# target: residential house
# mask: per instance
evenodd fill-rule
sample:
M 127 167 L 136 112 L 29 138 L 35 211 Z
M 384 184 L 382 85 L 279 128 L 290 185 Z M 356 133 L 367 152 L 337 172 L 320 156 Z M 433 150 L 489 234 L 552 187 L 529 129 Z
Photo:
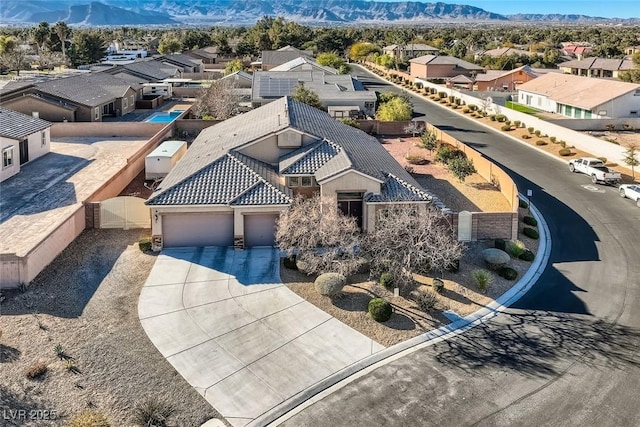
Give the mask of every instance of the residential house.
M 225 75 L 219 80 L 233 80 L 237 88 L 251 88 L 252 86 L 253 76 L 250 74 L 243 71 L 238 71 Z
M 334 68 L 329 66 L 325 66 L 321 65 L 311 58 L 305 56 L 301 56 L 285 63 L 274 67 L 269 71 L 282 71 L 280 72 L 289 71 L 318 71 L 333 75 L 339 74 L 338 70 Z
M 630 46 L 625 48 L 624 51 L 625 55 L 630 58 L 635 54 L 638 53 L 640 53 L 640 45 L 636 45 L 634 46 Z
M 176 165 L 146 202 L 152 210 L 152 234 L 155 247 L 198 246 L 226 246 L 245 247 L 273 245 L 276 219 L 297 194 L 308 196 L 315 193 L 337 200 L 339 208 L 347 214 L 355 217 L 363 230 L 374 230 L 377 214 L 391 203 L 400 202 L 425 206 L 431 203 L 442 208 L 440 202 L 421 188 L 411 175 L 371 136 L 360 130 L 343 124 L 331 118 L 327 113 L 284 96 L 264 106 L 207 128 L 201 132 L 180 162 Z
M 312 52 L 298 49 L 291 46 L 286 46 L 277 50 L 264 50 L 262 53 L 261 59 L 255 63 L 253 65 L 264 71 L 268 71 L 275 67 L 286 63 L 299 57 L 313 58 Z
M 202 59 L 197 59 L 185 54 L 167 54 L 155 58 L 155 60 L 165 64 L 169 64 L 180 68 L 181 73 L 200 73 L 204 71 L 204 67 Z
M 349 75 L 333 75 L 318 71 L 293 71 L 289 72 L 279 71 L 258 71 L 253 74 L 252 93 L 252 103 L 255 108 L 287 95 L 291 95 L 298 84 L 303 84 L 309 89 L 314 91 L 318 96 L 323 107 L 327 109 L 335 117 L 345 117 L 367 115 L 372 117 L 375 113 L 375 107 L 377 99 L 375 92 L 366 90 L 360 81 Z
M 215 64 L 219 55 L 219 52 L 217 46 L 209 46 L 204 48 L 194 49 L 184 52 L 184 54 L 198 60 L 201 60 L 203 64 Z
M 4 106 L 28 115 L 35 115 L 51 122 L 76 121 L 89 122 L 102 121 L 103 116 L 122 116 L 135 110 L 135 101 L 141 97 L 141 86 L 136 84 L 125 81 L 107 73 L 100 72 L 85 74 L 33 83 L 30 87 L 14 92 L 9 96 L 3 98 L 0 104 Z
M 548 73 L 518 86 L 518 102 L 525 105 L 544 111 L 556 113 L 564 116 L 578 119 L 639 117 L 640 105 L 640 85 L 612 80 L 591 78 L 559 73 Z
M 392 44 L 383 48 L 383 53 L 398 59 L 411 59 L 422 56 L 429 55 L 439 55 L 439 49 L 425 44 L 411 43 L 404 45 Z
M 51 123 L 35 117 L 23 114 L 7 108 L 0 107 L 0 151 L 2 155 L 2 167 L 0 171 L 0 182 L 1 182 L 19 173 L 21 166 L 33 160 L 46 154 L 50 151 L 50 131 Z
M 601 58 L 597 57 L 591 57 L 580 60 L 576 60 L 568 61 L 558 64 L 558 67 L 563 73 L 581 76 L 603 78 L 618 78 L 620 72 L 630 70 L 634 68 L 633 62 L 629 60 Z
M 475 80 L 473 88 L 474 90 L 483 91 L 515 91 L 517 86 L 538 77 L 538 76 L 529 66 L 525 65 L 514 69 L 505 71 L 501 70 L 488 70 L 475 76 Z
M 593 50 L 591 46 L 585 43 L 579 43 L 567 42 L 562 44 L 560 51 L 560 53 L 563 57 L 574 58 L 581 60 L 593 53 Z
M 427 55 L 416 58 L 410 60 L 410 75 L 412 79 L 418 78 L 430 80 L 435 79 L 444 79 L 460 75 L 473 76 L 483 71 L 483 67 L 452 56 L 430 55 Z
M 493 49 L 481 52 L 477 57 L 491 57 L 496 58 L 510 56 L 532 56 L 537 55 L 537 53 L 518 49 L 510 47 L 505 47 L 501 48 Z
M 129 80 L 128 76 L 132 76 L 139 83 L 149 83 L 160 82 L 170 78 L 178 78 L 181 74 L 181 68 L 177 66 L 160 62 L 153 60 L 143 60 L 118 66 L 105 71 L 105 72 L 113 75 L 116 77 Z

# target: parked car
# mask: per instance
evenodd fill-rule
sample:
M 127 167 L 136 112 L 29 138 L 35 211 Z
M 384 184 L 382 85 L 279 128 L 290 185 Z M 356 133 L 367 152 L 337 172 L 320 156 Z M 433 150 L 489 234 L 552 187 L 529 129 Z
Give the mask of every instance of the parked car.
M 590 176 L 593 183 L 602 182 L 608 184 L 618 184 L 622 178 L 620 173 L 611 171 L 600 159 L 594 158 L 577 158 L 579 159 L 574 159 L 569 162 L 569 168 L 571 172 L 578 172 L 586 174 Z
M 629 198 L 635 201 L 638 207 L 640 207 L 640 185 L 636 184 L 624 184 L 619 187 L 620 196 L 624 198 Z

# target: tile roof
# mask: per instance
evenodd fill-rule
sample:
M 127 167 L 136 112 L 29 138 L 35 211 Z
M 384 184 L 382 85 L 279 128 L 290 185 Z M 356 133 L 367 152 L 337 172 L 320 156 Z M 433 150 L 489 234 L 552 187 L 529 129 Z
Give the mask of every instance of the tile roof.
M 379 194 L 370 194 L 365 197 L 365 202 L 376 203 L 386 203 L 394 201 L 419 201 L 428 202 L 432 201 L 436 198 L 429 194 L 418 186 L 413 185 L 392 174 L 388 174 L 386 179 L 382 186 L 381 193 Z
M 268 71 L 291 71 L 301 66 L 301 70 L 305 69 L 305 67 L 309 67 L 308 70 L 323 71 L 330 74 L 337 75 L 339 71 L 334 68 L 329 66 L 324 66 L 318 63 L 310 57 L 300 56 L 285 63 L 277 66 Z
M 481 55 L 486 56 L 495 57 L 515 55 L 521 55 L 519 56 L 525 55 L 529 56 L 536 55 L 537 53 L 513 48 L 511 47 L 504 47 L 495 49 L 487 50 L 481 53 Z
M 614 59 L 594 57 L 590 57 L 580 60 L 574 60 L 568 61 L 558 64 L 558 68 L 565 68 L 588 69 L 595 70 L 618 71 L 629 70 L 634 69 L 633 61 L 620 59 Z
M 4 107 L 0 107 L 0 136 L 16 140 L 20 140 L 36 132 L 39 132 L 48 128 L 52 125 L 51 123 L 41 119 L 32 117 Z
M 540 94 L 545 96 L 559 103 L 586 109 L 592 109 L 618 97 L 634 91 L 640 90 L 640 85 L 612 80 L 578 76 L 568 74 L 552 73 L 548 73 L 522 84 L 518 86 L 518 91 L 522 91 Z
M 188 55 L 180 53 L 176 53 L 172 54 L 169 54 L 158 57 L 157 60 L 160 61 L 166 60 L 170 62 L 174 62 L 180 64 L 191 67 L 200 66 L 202 65 L 202 60 L 194 58 Z
M 475 80 L 478 81 L 492 81 L 504 76 L 507 76 L 511 74 L 517 73 L 521 71 L 535 78 L 539 75 L 534 72 L 532 68 L 527 65 L 510 70 L 488 70 L 484 73 L 480 73 L 476 75 Z
M 170 77 L 174 77 L 178 74 L 179 68 L 173 65 L 165 64 L 157 61 L 146 59 L 147 60 L 137 61 L 129 64 L 121 65 L 122 69 L 147 79 L 148 82 L 160 81 Z
M 425 44 L 407 44 L 403 46 L 403 49 L 407 51 L 439 51 L 439 49 L 435 47 Z M 383 48 L 384 51 L 394 50 L 399 48 L 400 46 L 396 44 L 392 44 Z
M 484 67 L 463 60 L 455 57 L 449 56 L 437 55 L 425 55 L 420 57 L 416 58 L 410 60 L 410 63 L 413 63 L 425 65 L 454 65 L 461 68 L 469 70 L 482 70 Z
M 311 55 L 303 51 L 294 48 L 282 50 L 286 48 L 282 48 L 279 50 L 274 51 L 270 50 L 264 50 L 262 53 L 262 66 L 266 65 L 275 66 L 283 64 L 295 59 L 301 56 L 311 57 Z
M 340 149 L 337 145 L 325 139 L 325 140 L 304 146 L 297 150 L 282 158 L 280 162 L 280 173 L 287 175 L 310 175 L 314 174 L 330 160 L 337 155 Z
M 251 205 L 286 204 L 291 201 L 291 192 L 283 186 L 270 182 L 275 173 L 268 165 L 256 161 L 238 153 L 227 153 L 193 175 L 188 177 L 178 185 L 171 187 L 166 191 L 153 193 L 147 202 L 148 205 Z
M 129 89 L 134 85 L 117 78 L 110 74 L 99 72 L 51 80 L 35 84 L 37 91 L 79 104 L 91 107 L 99 106 L 115 99 L 123 97 Z

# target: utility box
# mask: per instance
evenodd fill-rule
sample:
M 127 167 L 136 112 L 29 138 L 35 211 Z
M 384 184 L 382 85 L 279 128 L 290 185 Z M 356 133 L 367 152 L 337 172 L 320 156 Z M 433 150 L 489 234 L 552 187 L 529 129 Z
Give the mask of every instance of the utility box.
M 170 140 L 162 143 L 148 155 L 145 157 L 145 180 L 153 180 L 165 177 L 178 161 L 187 151 L 187 141 Z

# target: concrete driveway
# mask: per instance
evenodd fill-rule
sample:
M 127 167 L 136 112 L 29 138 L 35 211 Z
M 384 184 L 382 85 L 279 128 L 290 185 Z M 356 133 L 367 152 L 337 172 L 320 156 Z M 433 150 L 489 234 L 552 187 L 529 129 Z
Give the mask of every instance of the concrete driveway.
M 385 348 L 297 296 L 279 281 L 279 251 L 271 248 L 257 248 L 240 251 L 219 247 L 166 249 L 160 254 L 141 292 L 138 308 L 141 323 L 151 341 L 180 374 L 234 426 L 244 426 L 267 411 L 342 369 Z

